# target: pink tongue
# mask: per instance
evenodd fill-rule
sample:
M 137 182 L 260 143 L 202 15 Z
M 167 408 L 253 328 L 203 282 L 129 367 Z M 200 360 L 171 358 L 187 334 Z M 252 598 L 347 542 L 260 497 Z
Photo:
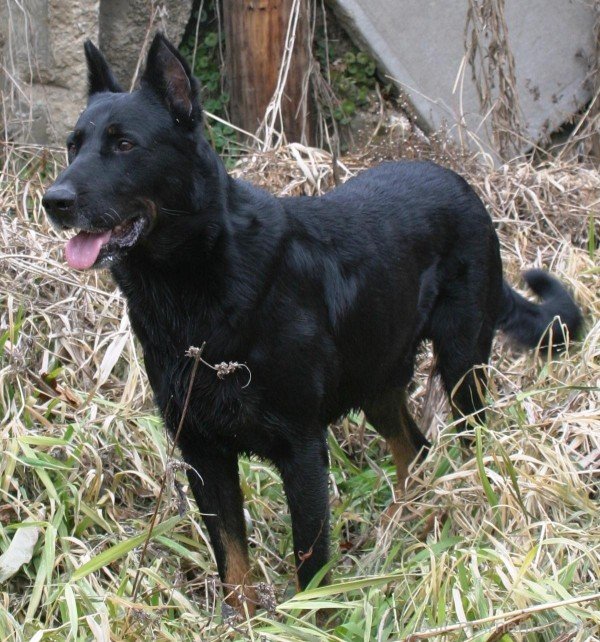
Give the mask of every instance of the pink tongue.
M 106 244 L 109 240 L 111 235 L 111 230 L 99 233 L 91 233 L 82 231 L 68 241 L 65 250 L 65 254 L 68 265 L 73 268 L 83 270 L 92 267 L 96 260 L 102 246 Z

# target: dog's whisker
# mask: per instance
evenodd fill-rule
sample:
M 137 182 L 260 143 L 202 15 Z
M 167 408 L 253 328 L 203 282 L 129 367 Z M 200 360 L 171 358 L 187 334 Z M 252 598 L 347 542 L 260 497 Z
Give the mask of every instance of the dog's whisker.
M 121 219 L 122 218 L 118 211 L 111 207 L 108 211 L 107 213 L 110 218 L 110 214 L 115 215 L 111 217 L 111 222 L 115 222 L 115 226 Z
M 159 210 L 168 214 L 177 215 L 191 215 L 192 213 L 188 210 L 178 210 L 169 208 L 161 207 Z

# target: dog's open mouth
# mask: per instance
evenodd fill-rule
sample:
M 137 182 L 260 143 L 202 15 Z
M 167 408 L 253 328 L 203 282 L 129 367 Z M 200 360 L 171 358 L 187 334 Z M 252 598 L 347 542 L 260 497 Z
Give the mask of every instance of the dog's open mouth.
M 137 242 L 149 225 L 149 218 L 143 215 L 139 215 L 130 218 L 111 229 L 94 232 L 82 230 L 68 241 L 65 250 L 65 254 L 68 265 L 75 269 L 84 270 L 100 264 L 105 260 L 109 260 L 122 250 L 130 248 Z

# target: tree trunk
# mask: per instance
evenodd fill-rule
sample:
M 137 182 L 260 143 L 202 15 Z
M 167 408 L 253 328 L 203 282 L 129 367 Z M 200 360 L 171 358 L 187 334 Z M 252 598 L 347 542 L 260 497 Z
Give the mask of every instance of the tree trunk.
M 275 129 L 280 130 L 282 126 L 287 142 L 311 142 L 313 132 L 311 102 L 309 96 L 307 75 L 309 71 L 311 52 L 308 0 L 223 0 L 224 25 L 227 51 L 227 74 L 230 93 L 230 116 L 234 124 L 253 134 L 258 129 L 276 89 L 286 43 L 286 36 L 295 1 L 300 3 L 300 9 L 291 61 L 281 101 L 281 118 L 276 120 Z

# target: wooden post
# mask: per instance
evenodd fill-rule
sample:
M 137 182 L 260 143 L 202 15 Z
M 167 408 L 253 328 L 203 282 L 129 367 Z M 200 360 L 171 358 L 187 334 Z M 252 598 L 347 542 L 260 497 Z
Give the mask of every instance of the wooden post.
M 311 142 L 313 131 L 307 77 L 311 54 L 308 0 L 222 0 L 227 54 L 227 72 L 230 97 L 230 116 L 234 124 L 252 133 L 256 131 L 264 117 L 266 109 L 274 94 L 283 57 L 288 24 L 295 1 L 300 1 L 300 12 L 291 61 L 281 103 L 281 110 L 284 132 L 288 142 Z M 279 120 L 277 130 L 282 125 Z

